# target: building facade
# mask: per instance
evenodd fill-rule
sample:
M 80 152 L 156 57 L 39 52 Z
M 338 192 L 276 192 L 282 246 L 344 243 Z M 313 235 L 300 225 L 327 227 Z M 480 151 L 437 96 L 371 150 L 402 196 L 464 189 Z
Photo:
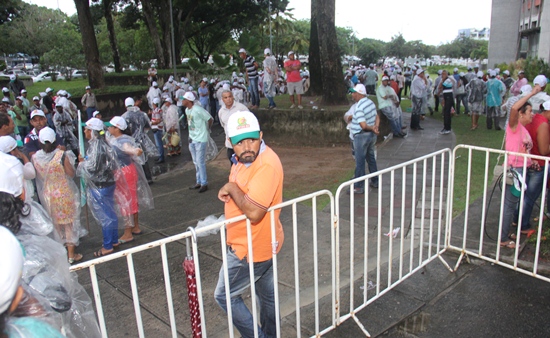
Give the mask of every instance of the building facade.
M 490 68 L 500 63 L 508 63 L 516 60 L 520 58 L 537 57 L 549 62 L 550 60 L 550 0 L 492 0 L 491 28 L 491 33 L 489 41 L 489 62 L 488 64 Z
M 468 28 L 466 29 L 460 29 L 458 35 L 458 37 L 462 38 L 467 37 L 476 40 L 489 40 L 490 38 L 490 29 L 488 28 L 484 28 L 480 30 L 478 30 L 474 28 Z

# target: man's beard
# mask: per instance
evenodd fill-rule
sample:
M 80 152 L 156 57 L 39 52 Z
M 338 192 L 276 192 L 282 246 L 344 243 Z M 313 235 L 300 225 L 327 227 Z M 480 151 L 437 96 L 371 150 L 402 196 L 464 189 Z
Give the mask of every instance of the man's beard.
M 242 153 L 239 155 L 239 162 L 244 163 L 250 163 L 254 162 L 257 156 L 257 155 L 255 152 L 251 151 L 247 151 Z

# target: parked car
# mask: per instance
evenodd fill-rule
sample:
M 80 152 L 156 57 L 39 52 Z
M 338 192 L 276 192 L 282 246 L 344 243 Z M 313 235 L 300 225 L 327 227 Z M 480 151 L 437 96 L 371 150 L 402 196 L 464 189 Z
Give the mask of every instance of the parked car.
M 14 74 L 20 77 L 23 76 L 27 76 L 29 75 L 22 70 L 18 69 L 13 69 L 11 70 L 7 70 L 3 72 L 3 75 L 7 76 L 14 75 Z
M 52 81 L 52 76 L 55 76 L 57 80 L 65 80 L 65 77 L 59 72 L 43 72 L 41 73 L 35 77 L 33 77 L 33 82 L 39 82 L 48 81 Z
M 85 70 L 73 70 L 73 72 L 71 74 L 71 78 L 74 79 L 83 79 L 87 78 L 87 71 Z

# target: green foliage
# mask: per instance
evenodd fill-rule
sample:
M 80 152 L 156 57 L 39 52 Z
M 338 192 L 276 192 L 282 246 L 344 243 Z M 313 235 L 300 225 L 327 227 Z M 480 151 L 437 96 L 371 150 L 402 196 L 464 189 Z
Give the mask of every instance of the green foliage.
M 477 58 L 486 58 L 487 53 L 488 49 L 488 41 L 482 40 L 475 40 L 471 38 L 467 37 L 457 37 L 456 39 L 449 43 L 441 45 L 437 49 L 437 53 L 440 55 L 444 55 L 448 57 L 457 58 L 468 58 L 472 57 Z
M 20 10 L 22 6 L 22 1 L 18 0 L 2 0 L 0 3 L 0 25 L 11 21 L 16 18 L 20 15 Z
M 62 45 L 55 48 L 44 54 L 40 60 L 42 65 L 44 69 L 54 69 L 60 71 L 65 74 L 70 74 L 69 68 L 85 68 L 85 61 L 84 56 L 81 51 L 77 49 L 67 45 Z
M 390 42 L 386 44 L 385 49 L 385 55 L 388 56 L 393 56 L 402 59 L 409 55 L 406 52 L 404 47 L 406 42 L 402 34 L 400 33 L 399 35 L 393 36 Z
M 366 38 L 359 41 L 357 49 L 357 56 L 361 58 L 361 62 L 364 64 L 377 63 L 379 59 L 383 56 L 383 54 L 385 43 L 382 41 Z
M 6 70 L 7 66 L 5 62 L 6 61 L 0 60 L 0 71 L 2 71 Z
M 550 68 L 547 62 L 542 59 L 530 57 L 526 59 L 521 59 L 516 62 L 517 69 L 520 70 L 520 69 L 524 70 L 526 76 L 528 80 L 532 81 L 536 76 L 542 74 L 546 76 L 546 77 L 550 77 Z

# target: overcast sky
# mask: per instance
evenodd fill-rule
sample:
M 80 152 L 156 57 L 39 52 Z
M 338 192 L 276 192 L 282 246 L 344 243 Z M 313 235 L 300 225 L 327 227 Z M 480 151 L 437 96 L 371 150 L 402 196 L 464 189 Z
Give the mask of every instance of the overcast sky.
M 426 44 L 435 45 L 451 41 L 458 35 L 458 29 L 471 28 L 481 29 L 490 27 L 491 7 L 491 0 L 419 0 L 415 1 L 407 0 L 379 1 L 349 0 L 336 0 L 336 25 L 354 29 L 358 38 L 372 38 L 390 42 L 392 36 L 402 33 L 406 41 L 421 40 Z M 69 15 L 75 14 L 76 10 L 73 0 L 25 0 L 25 2 L 31 3 L 52 8 L 58 8 Z M 305 19 L 310 18 L 311 0 L 290 0 L 288 8 L 294 8 L 293 12 L 296 19 Z

